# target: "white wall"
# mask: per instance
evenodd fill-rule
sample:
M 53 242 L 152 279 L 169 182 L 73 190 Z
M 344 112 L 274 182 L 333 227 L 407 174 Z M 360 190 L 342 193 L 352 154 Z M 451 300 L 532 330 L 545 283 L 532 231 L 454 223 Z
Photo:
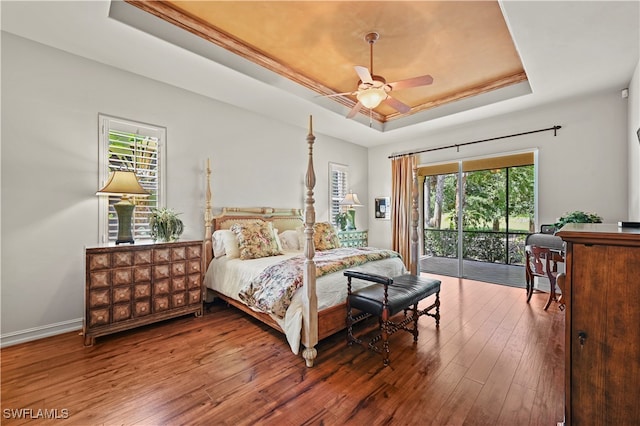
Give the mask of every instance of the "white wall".
M 205 177 L 204 168 L 206 158 L 211 158 L 213 203 L 214 209 L 226 206 L 304 207 L 304 177 L 307 161 L 307 121 L 292 127 L 202 96 L 32 42 L 4 32 L 2 36 L 2 214 L 1 329 L 3 345 L 79 328 L 83 314 L 84 263 L 83 247 L 98 243 L 98 199 L 95 195 L 98 185 L 98 112 L 167 127 L 168 179 L 167 205 L 181 213 L 186 227 L 183 239 L 202 239 Z M 328 218 L 328 161 L 350 165 L 352 189 L 367 199 L 367 150 L 360 146 L 324 136 L 321 123 L 316 122 L 314 154 L 317 179 L 315 195 L 318 222 Z M 366 228 L 367 216 L 360 215 L 357 226 Z
M 619 90 L 613 90 L 609 93 L 602 93 L 562 102 L 536 109 L 520 112 L 435 132 L 425 139 L 409 141 L 399 145 L 378 147 L 369 151 L 369 193 L 379 195 L 391 193 L 391 168 L 388 156 L 394 153 L 420 150 L 425 148 L 445 146 L 534 130 L 558 125 L 562 126 L 554 138 L 552 131 L 461 147 L 458 153 L 454 148 L 420 155 L 418 164 L 435 163 L 533 149 L 538 149 L 538 223 L 552 223 L 565 212 L 576 210 L 595 212 L 601 215 L 605 222 L 615 222 L 628 219 L 627 110 L 627 100 L 622 98 Z M 372 245 L 389 247 L 391 239 L 391 225 L 389 221 L 376 220 L 370 210 L 369 215 L 369 240 Z
M 640 141 L 636 132 L 640 129 L 640 61 L 639 61 L 629 86 L 628 111 L 628 136 L 629 190 L 628 194 L 629 204 L 628 220 L 640 222 Z

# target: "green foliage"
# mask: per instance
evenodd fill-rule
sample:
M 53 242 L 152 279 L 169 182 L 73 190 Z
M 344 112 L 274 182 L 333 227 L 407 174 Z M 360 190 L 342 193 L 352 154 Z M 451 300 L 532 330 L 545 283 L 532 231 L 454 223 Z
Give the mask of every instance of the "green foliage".
M 152 213 L 149 217 L 149 223 L 152 239 L 165 242 L 170 241 L 176 241 L 182 233 L 184 229 L 183 221 L 178 217 L 179 213 L 175 213 L 173 210 L 165 208 L 160 208 L 158 209 L 152 209 Z
M 506 234 L 502 232 L 474 232 L 463 232 L 463 258 L 469 260 L 473 260 L 496 263 L 507 263 L 505 246 L 506 242 L 505 240 Z M 457 230 L 425 230 L 424 236 L 425 246 L 425 253 L 433 256 L 454 258 L 458 257 Z M 527 233 L 509 233 L 509 264 L 523 264 L 524 260 L 524 244 Z
M 580 211 L 574 211 L 569 213 L 566 213 L 558 219 L 554 225 L 557 230 L 558 230 L 568 223 L 602 223 L 602 218 L 598 214 Z
M 348 219 L 348 214 L 345 212 L 341 212 L 337 214 L 336 213 L 335 220 L 336 224 L 340 229 L 342 231 L 346 230 L 347 223 Z
M 435 256 L 458 257 L 457 236 L 459 201 L 458 196 L 461 184 L 464 196 L 463 205 L 463 258 L 467 259 L 491 262 L 507 262 L 507 231 L 509 240 L 508 249 L 508 264 L 522 264 L 524 257 L 524 239 L 527 232 L 533 229 L 534 200 L 534 167 L 530 165 L 496 169 L 465 172 L 459 182 L 456 174 L 451 174 L 427 177 L 425 181 L 425 196 L 430 195 L 425 206 L 425 215 L 429 221 L 426 225 L 424 241 L 425 245 L 425 253 L 430 253 Z M 507 199 L 509 203 L 509 227 L 505 230 Z
M 424 240 L 425 248 L 425 253 L 440 257 L 457 257 L 457 231 L 441 231 L 425 230 Z

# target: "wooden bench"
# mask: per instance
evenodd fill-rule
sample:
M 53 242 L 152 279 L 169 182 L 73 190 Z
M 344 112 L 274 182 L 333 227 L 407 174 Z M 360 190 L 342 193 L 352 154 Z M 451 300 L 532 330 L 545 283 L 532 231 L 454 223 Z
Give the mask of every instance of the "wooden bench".
M 440 305 L 439 296 L 441 281 L 408 274 L 391 278 L 383 276 L 354 271 L 345 271 L 344 274 L 347 278 L 348 291 L 347 302 L 347 341 L 349 345 L 356 343 L 374 351 L 382 354 L 384 367 L 389 364 L 389 337 L 397 331 L 402 330 L 409 332 L 414 336 L 414 344 L 418 339 L 418 320 L 420 316 L 427 315 L 435 318 L 437 328 L 439 327 L 440 315 L 439 309 Z M 379 317 L 379 334 L 365 341 L 353 335 L 353 324 L 371 315 Z M 352 291 L 352 279 L 358 279 L 374 283 L 358 290 Z M 418 310 L 418 303 L 422 300 L 435 294 L 435 301 L 424 309 Z M 393 321 L 392 317 L 401 312 L 405 313 L 400 320 Z M 375 345 L 382 339 L 382 347 Z M 356 315 L 352 315 L 354 310 L 359 311 Z M 412 328 L 407 326 L 413 322 Z

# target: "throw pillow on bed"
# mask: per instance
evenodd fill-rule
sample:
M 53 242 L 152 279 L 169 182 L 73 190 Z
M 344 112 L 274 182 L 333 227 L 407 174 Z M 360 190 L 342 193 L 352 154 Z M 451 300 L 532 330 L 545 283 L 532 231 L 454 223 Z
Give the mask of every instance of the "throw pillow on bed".
M 328 222 L 314 223 L 314 248 L 319 251 L 328 250 L 341 247 L 340 241 L 333 225 Z M 297 228 L 300 247 L 302 249 L 305 243 L 304 227 L 302 226 Z
M 299 243 L 298 235 L 296 230 L 286 230 L 278 234 L 283 250 L 298 251 L 301 249 Z
M 333 225 L 327 222 L 322 222 L 314 224 L 314 241 L 315 249 L 320 251 L 333 249 L 341 246 L 338 236 Z
M 236 235 L 230 230 L 225 229 L 223 230 L 216 230 L 213 234 L 213 247 L 214 257 L 218 258 L 226 255 L 229 258 L 236 258 L 240 257 L 240 251 Z
M 278 247 L 274 230 L 272 224 L 257 219 L 255 222 L 241 223 L 237 223 L 231 226 L 231 230 L 236 236 L 240 250 L 240 258 L 244 260 L 260 258 L 282 254 Z

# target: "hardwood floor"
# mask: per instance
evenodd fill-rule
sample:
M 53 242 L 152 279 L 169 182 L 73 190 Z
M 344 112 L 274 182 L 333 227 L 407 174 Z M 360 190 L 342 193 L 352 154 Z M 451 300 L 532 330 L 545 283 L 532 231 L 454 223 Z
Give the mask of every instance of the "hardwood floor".
M 319 343 L 315 367 L 307 369 L 302 358 L 292 354 L 283 336 L 234 309 L 218 303 L 202 318 L 189 316 L 101 338 L 91 347 L 83 347 L 83 338 L 75 332 L 1 349 L 1 424 L 146 425 L 343 424 L 366 425 L 554 425 L 563 418 L 564 313 L 554 304 L 544 312 L 545 294 L 535 294 L 527 305 L 523 289 L 441 276 L 441 328 L 436 331 L 433 318 L 421 317 L 419 342 L 415 345 L 408 333 L 397 333 L 391 337 L 391 365 L 383 369 L 380 355 L 356 346 L 347 346 L 342 332 Z M 46 420 L 47 413 L 59 418 Z

